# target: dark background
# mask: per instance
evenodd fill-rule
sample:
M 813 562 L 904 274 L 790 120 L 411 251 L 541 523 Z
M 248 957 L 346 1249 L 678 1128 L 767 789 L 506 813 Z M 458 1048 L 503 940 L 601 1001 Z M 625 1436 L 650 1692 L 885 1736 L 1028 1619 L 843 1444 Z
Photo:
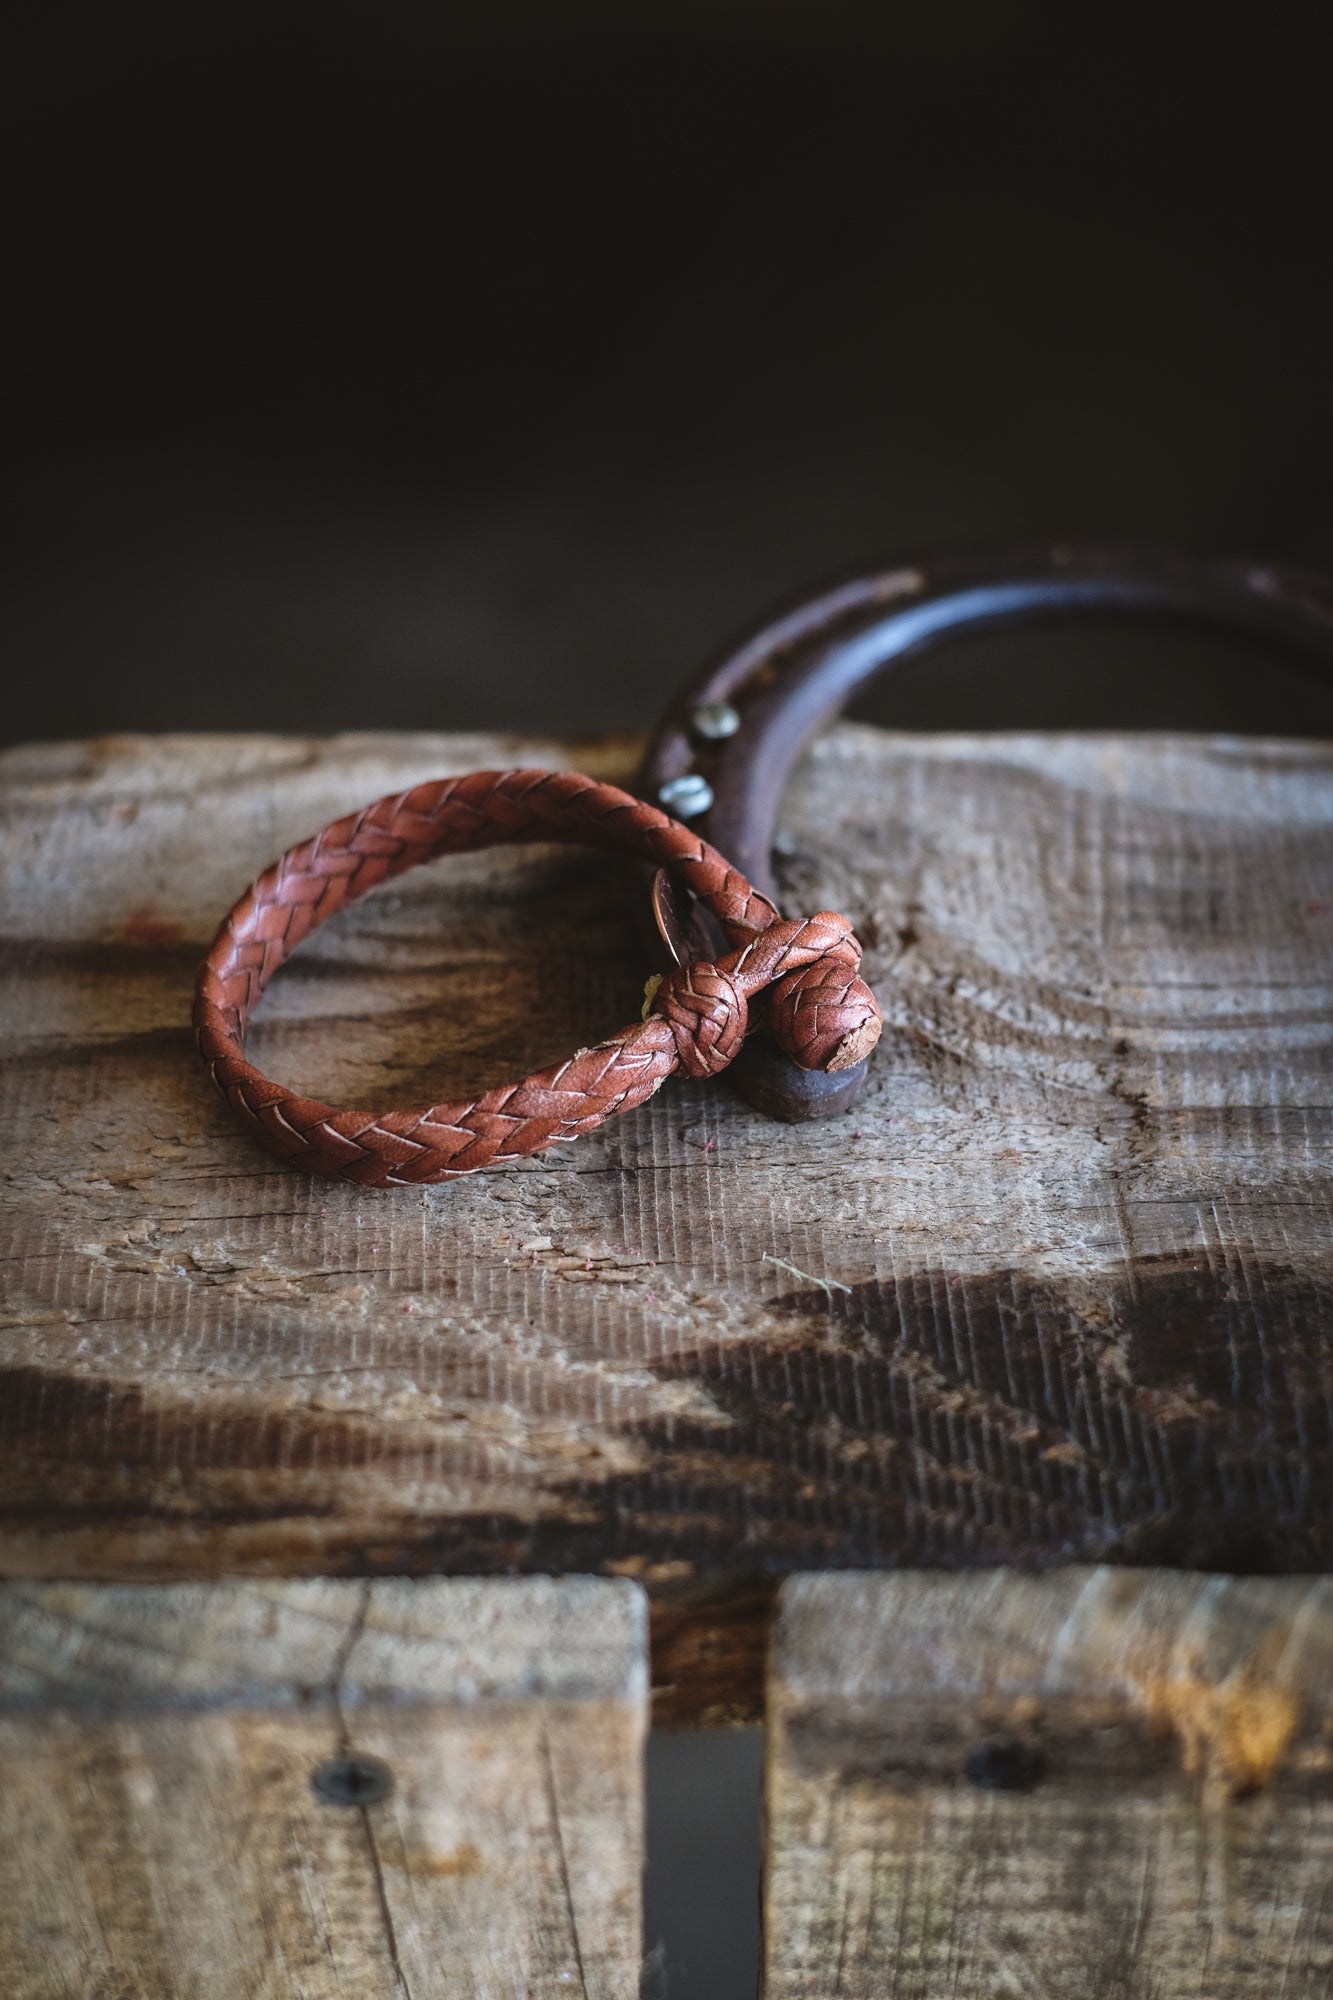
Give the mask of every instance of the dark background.
M 794 590 L 905 550 L 1050 538 L 1160 542 L 1323 564 L 1333 560 L 1333 400 L 1329 389 L 1330 9 L 1268 7 L 1232 32 L 1218 10 L 1045 8 L 1012 0 L 930 6 L 473 0 L 471 4 L 84 8 L 48 0 L 12 29 L 3 66 L 7 400 L 3 730 L 9 738 L 149 728 L 637 728 L 724 641 Z M 872 712 L 919 726 L 1100 722 L 1333 731 L 1333 703 L 1277 669 L 1209 647 L 1054 637 L 914 669 Z
M 1217 8 L 1052 8 L 1010 0 L 905 6 L 762 0 L 474 0 L 462 5 L 74 7 L 46 0 L 11 25 L 0 68 L 6 363 L 2 648 L 6 739 L 136 729 L 506 728 L 572 732 L 646 726 L 681 680 L 773 603 L 835 574 L 936 546 L 1129 540 L 1333 566 L 1333 394 L 1330 389 L 1330 8 L 1265 6 L 1231 29 Z M 1152 725 L 1333 733 L 1333 694 L 1254 654 L 1136 634 L 997 642 L 904 671 L 867 712 L 913 726 Z M 727 2000 L 753 1993 L 757 1924 L 758 1742 L 655 1738 L 650 1760 L 649 1993 Z

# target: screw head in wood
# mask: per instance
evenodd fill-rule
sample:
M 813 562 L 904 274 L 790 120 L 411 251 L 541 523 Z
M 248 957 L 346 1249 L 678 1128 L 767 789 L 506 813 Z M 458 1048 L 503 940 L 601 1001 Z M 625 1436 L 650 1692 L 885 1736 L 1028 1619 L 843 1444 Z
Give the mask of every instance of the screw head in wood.
M 741 718 L 736 708 L 726 701 L 700 703 L 691 709 L 689 721 L 691 732 L 699 739 L 708 742 L 726 741 L 737 733 L 741 725 Z
M 963 1774 L 967 1781 L 983 1790 L 1029 1791 L 1040 1782 L 1046 1771 L 1046 1760 L 1040 1748 L 1016 1738 L 1002 1737 L 983 1742 L 972 1749 L 964 1760 Z
M 699 773 L 687 772 L 666 782 L 659 788 L 658 799 L 663 808 L 679 819 L 690 819 L 701 815 L 709 810 L 713 803 L 714 793 L 708 781 Z
M 347 1753 L 333 1757 L 320 1764 L 312 1774 L 312 1787 L 317 1797 L 325 1804 L 349 1807 L 360 1807 L 378 1803 L 387 1798 L 392 1789 L 392 1772 L 383 1761 L 373 1756 Z

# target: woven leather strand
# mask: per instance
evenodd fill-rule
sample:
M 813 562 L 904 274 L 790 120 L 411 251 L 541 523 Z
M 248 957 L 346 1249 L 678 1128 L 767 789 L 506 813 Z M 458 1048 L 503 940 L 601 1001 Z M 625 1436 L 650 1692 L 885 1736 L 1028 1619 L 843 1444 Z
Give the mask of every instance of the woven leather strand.
M 861 951 L 846 920 L 830 912 L 789 922 L 720 853 L 661 811 L 610 785 L 574 773 L 516 770 L 443 778 L 379 800 L 290 850 L 256 880 L 227 917 L 197 975 L 193 1018 L 200 1054 L 237 1116 L 269 1149 L 309 1172 L 377 1187 L 444 1182 L 576 1137 L 650 1097 L 677 1067 L 697 1076 L 716 1074 L 735 1056 L 756 1020 L 755 999 L 765 995 L 768 1025 L 791 1056 L 806 1068 L 837 1069 L 861 1060 L 878 1039 L 882 1017 L 873 995 L 857 973 Z M 560 1063 L 466 1101 L 388 1112 L 336 1109 L 265 1078 L 244 1056 L 244 1032 L 269 980 L 311 930 L 382 882 L 436 856 L 529 839 L 628 848 L 669 869 L 717 916 L 733 949 L 716 964 L 700 961 L 678 967 L 659 984 L 645 1019 Z

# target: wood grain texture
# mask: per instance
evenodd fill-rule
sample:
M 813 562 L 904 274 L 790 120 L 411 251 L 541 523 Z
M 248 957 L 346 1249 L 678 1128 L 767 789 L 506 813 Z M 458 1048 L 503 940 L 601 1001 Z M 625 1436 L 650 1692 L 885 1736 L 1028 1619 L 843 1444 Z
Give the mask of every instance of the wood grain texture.
M 647 1702 L 645 1603 L 634 1586 L 600 1579 L 247 1583 L 152 1587 L 7 1585 L 0 1593 L 0 1987 L 8 2000 L 333 2000 L 519 2000 L 541 1993 L 630 2000 L 638 1993 L 643 1744 Z M 323 1803 L 311 1776 L 329 1757 L 348 1752 L 382 1759 L 393 1776 L 390 1796 L 367 1806 Z
M 766 2000 L 918 2000 L 1060 1995 L 1063 2000 L 1321 2000 L 1333 1987 L 1333 1582 L 1125 1571 L 1102 1567 L 1030 1575 L 798 1577 L 783 1587 L 770 1667 L 765 1916 Z
M 454 737 L 131 739 L 13 751 L 0 760 L 0 1136 L 5 1162 L 2 1540 L 9 1573 L 117 1578 L 337 1571 L 608 1570 L 643 1578 L 658 1598 L 678 1668 L 723 1712 L 738 1661 L 754 1662 L 771 1580 L 795 1568 L 1107 1559 L 1280 1572 L 1333 1562 L 1333 753 L 1327 745 L 1183 738 L 908 737 L 845 724 L 819 743 L 789 791 L 780 844 L 786 906 L 843 908 L 856 923 L 888 1022 L 862 1103 L 849 1119 L 796 1129 L 768 1123 L 721 1086 L 674 1082 L 647 1106 L 566 1150 L 456 1186 L 382 1194 L 305 1180 L 254 1150 L 204 1084 L 186 1029 L 192 968 L 222 911 L 273 853 L 336 814 L 434 772 L 523 761 L 572 764 L 623 780 L 633 747 Z M 267 995 L 254 1042 L 270 1071 L 333 1099 L 419 1101 L 513 1077 L 633 1017 L 643 988 L 642 884 L 602 857 L 516 849 L 454 860 L 405 878 L 312 937 Z

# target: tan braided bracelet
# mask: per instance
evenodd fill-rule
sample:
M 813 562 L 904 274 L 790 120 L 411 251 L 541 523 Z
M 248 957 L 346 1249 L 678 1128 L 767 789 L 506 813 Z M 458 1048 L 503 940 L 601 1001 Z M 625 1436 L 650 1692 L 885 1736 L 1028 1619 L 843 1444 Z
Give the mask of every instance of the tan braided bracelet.
M 443 778 L 379 800 L 288 851 L 253 883 L 223 923 L 197 976 L 193 1017 L 200 1054 L 236 1114 L 269 1148 L 309 1172 L 378 1187 L 441 1182 L 570 1140 L 646 1100 L 677 1067 L 696 1077 L 717 1074 L 736 1056 L 756 1019 L 749 1004 L 763 993 L 765 1024 L 791 1057 L 805 1069 L 837 1070 L 861 1061 L 878 1040 L 882 1015 L 858 968 L 862 952 L 846 919 L 828 912 L 788 921 L 719 853 L 678 821 L 630 794 L 576 773 L 516 770 Z M 718 919 L 733 949 L 716 964 L 701 960 L 675 968 L 653 989 L 644 1019 L 571 1058 L 467 1101 L 399 1111 L 338 1110 L 265 1078 L 244 1056 L 244 1031 L 271 977 L 312 929 L 380 883 L 436 856 L 529 839 L 628 849 L 668 869 Z

